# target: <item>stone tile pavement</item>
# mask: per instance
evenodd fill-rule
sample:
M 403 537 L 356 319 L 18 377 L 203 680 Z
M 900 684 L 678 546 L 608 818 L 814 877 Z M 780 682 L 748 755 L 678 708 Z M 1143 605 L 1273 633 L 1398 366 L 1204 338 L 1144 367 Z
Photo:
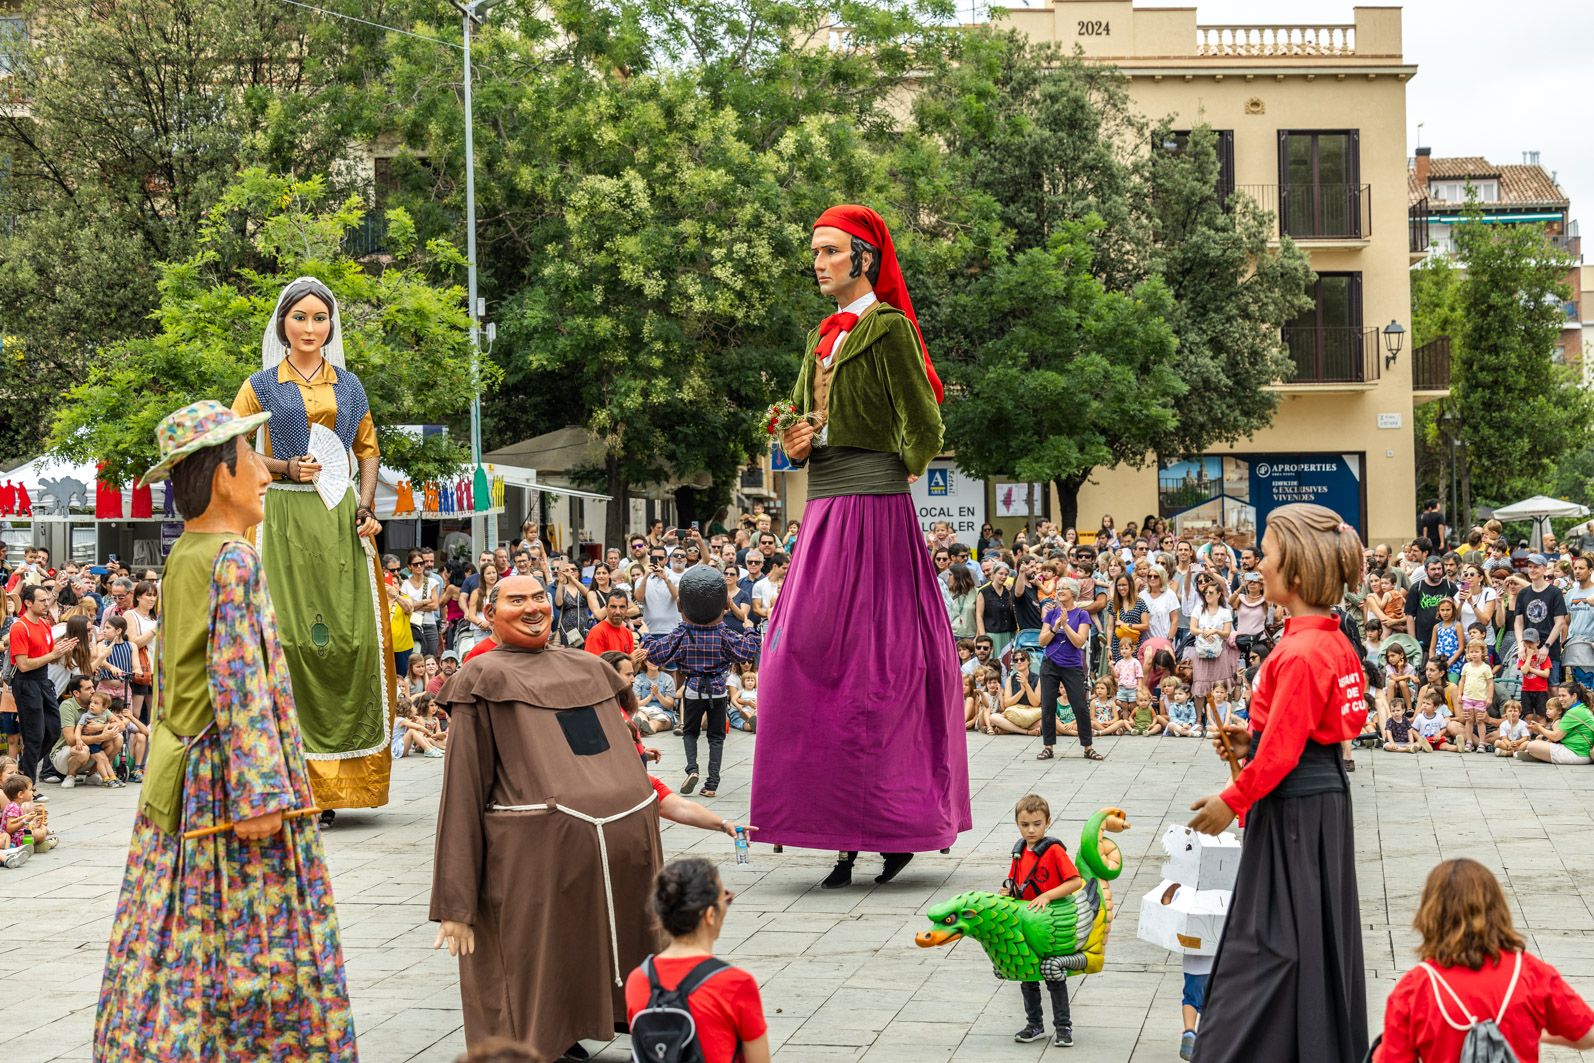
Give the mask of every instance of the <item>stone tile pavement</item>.
M 790 1063 L 1085 1060 L 1091 1063 L 1150 1063 L 1177 1059 L 1181 977 L 1177 959 L 1134 937 L 1139 898 L 1160 881 L 1157 841 L 1166 823 L 1185 820 L 1188 802 L 1222 784 L 1225 769 L 1203 744 L 1189 739 L 1104 738 L 1105 763 L 1089 763 L 1067 742 L 1055 762 L 1037 763 L 1034 739 L 969 737 L 975 827 L 946 855 L 921 855 L 896 883 L 876 888 L 870 856 L 859 859 L 859 886 L 838 893 L 815 889 L 833 859 L 829 854 L 754 847 L 752 871 L 736 871 L 728 839 L 673 825 L 664 828 L 667 853 L 699 852 L 721 860 L 736 898 L 720 952 L 757 975 L 778 1060 Z M 1500 873 L 1531 948 L 1559 968 L 1585 996 L 1594 1000 L 1594 801 L 1594 772 L 1445 754 L 1418 756 L 1360 752 L 1354 787 L 1364 939 L 1373 1022 L 1379 1023 L 1384 996 L 1411 961 L 1411 920 L 1427 869 L 1441 858 L 1467 854 Z M 1105 971 L 1073 983 L 1076 1045 L 1072 1052 L 1010 1041 L 1022 1018 L 1016 988 L 998 985 L 974 942 L 921 951 L 911 943 L 928 904 L 966 889 L 998 885 L 1014 838 L 1012 803 L 1031 789 L 1046 795 L 1058 817 L 1053 831 L 1074 847 L 1086 814 L 1113 804 L 1128 810 L 1134 829 L 1117 837 L 1128 867 L 1114 887 L 1118 913 Z M 431 947 L 434 931 L 426 920 L 439 763 L 413 758 L 395 765 L 394 803 L 379 812 L 343 815 L 327 839 L 362 1056 L 373 1063 L 451 1061 L 463 1050 L 456 966 Z M 0 965 L 27 973 L 8 996 L 27 1004 L 8 1012 L 7 1060 L 88 1060 L 95 1000 L 137 792 L 49 788 L 53 823 L 65 833 L 61 848 L 0 874 Z M 735 818 L 746 812 L 753 737 L 734 732 L 727 741 L 725 783 L 713 807 Z M 666 753 L 662 777 L 675 786 L 682 758 L 677 740 L 666 734 L 654 740 Z M 607 1062 L 630 1058 L 623 1038 L 596 1055 Z M 1550 1050 L 1546 1060 L 1579 1059 L 1575 1052 Z

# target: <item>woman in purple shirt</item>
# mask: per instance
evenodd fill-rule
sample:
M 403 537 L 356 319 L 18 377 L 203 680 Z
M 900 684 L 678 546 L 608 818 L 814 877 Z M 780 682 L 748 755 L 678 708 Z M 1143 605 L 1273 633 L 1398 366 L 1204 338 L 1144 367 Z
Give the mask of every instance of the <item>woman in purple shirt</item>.
M 1080 584 L 1074 578 L 1063 578 L 1057 582 L 1055 604 L 1045 612 L 1039 642 L 1044 651 L 1040 682 L 1043 748 L 1037 756 L 1039 760 L 1053 759 L 1056 739 L 1058 690 L 1061 685 L 1078 726 L 1078 738 L 1085 757 L 1092 760 L 1103 760 L 1104 756 L 1093 747 L 1089 707 L 1086 695 L 1085 647 L 1090 633 L 1090 614 L 1075 603 Z

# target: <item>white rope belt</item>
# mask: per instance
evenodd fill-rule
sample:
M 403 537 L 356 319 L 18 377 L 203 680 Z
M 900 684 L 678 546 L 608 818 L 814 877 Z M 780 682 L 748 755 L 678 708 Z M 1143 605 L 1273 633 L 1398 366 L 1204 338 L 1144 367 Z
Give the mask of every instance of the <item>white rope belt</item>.
M 646 798 L 626 811 L 603 818 L 594 817 L 566 806 L 544 803 L 517 805 L 489 804 L 487 810 L 493 812 L 558 811 L 596 826 L 600 852 L 613 968 L 614 984 L 618 987 L 623 985 L 618 956 L 618 940 L 615 907 L 604 826 L 634 814 L 657 800 L 657 793 L 650 792 Z

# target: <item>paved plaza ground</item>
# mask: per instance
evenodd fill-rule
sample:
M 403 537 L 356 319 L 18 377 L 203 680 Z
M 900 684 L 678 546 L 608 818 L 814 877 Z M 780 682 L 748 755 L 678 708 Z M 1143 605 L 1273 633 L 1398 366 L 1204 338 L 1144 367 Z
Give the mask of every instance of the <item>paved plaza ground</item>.
M 946 855 L 923 855 L 891 886 L 874 887 L 872 857 L 859 859 L 859 887 L 834 893 L 816 889 L 833 856 L 755 847 L 752 871 L 735 871 L 730 840 L 671 824 L 664 829 L 666 853 L 697 852 L 722 860 L 736 898 L 719 951 L 758 977 L 777 1059 L 786 1063 L 1000 1061 L 1072 1058 L 1091 1063 L 1147 1063 L 1177 1059 L 1181 975 L 1177 959 L 1135 938 L 1139 898 L 1159 883 L 1158 839 L 1166 823 L 1185 821 L 1189 802 L 1223 783 L 1225 769 L 1202 742 L 1177 739 L 1105 738 L 1106 762 L 1087 763 L 1069 741 L 1049 764 L 1032 759 L 1039 740 L 970 736 L 975 827 Z M 1427 869 L 1443 857 L 1471 855 L 1500 873 L 1528 944 L 1594 1000 L 1594 801 L 1594 772 L 1448 754 L 1416 756 L 1361 752 L 1353 780 L 1363 926 L 1372 1020 L 1380 1022 L 1383 998 L 1412 959 L 1411 920 Z M 1118 912 L 1103 973 L 1072 982 L 1076 1045 L 1067 1050 L 1010 1041 L 1023 1019 L 1016 987 L 999 985 L 973 941 L 927 951 L 912 945 L 927 905 L 966 889 L 998 886 L 1013 842 L 1012 803 L 1031 789 L 1046 796 L 1059 816 L 1053 832 L 1074 848 L 1087 813 L 1113 804 L 1128 810 L 1134 829 L 1115 837 L 1126 853 L 1127 871 L 1113 886 Z M 396 764 L 392 804 L 379 812 L 343 816 L 327 840 L 362 1058 L 373 1063 L 452 1060 L 464 1049 L 455 962 L 431 948 L 435 928 L 426 921 L 440 762 L 412 759 Z M 6 971 L 27 973 L 11 984 L 6 1059 L 21 1062 L 89 1059 L 93 1011 L 138 791 L 49 788 L 52 824 L 64 831 L 64 845 L 15 871 L 0 870 L 0 925 Z M 726 781 L 713 806 L 732 818 L 745 814 L 754 738 L 735 732 L 728 738 Z M 661 777 L 675 786 L 682 758 L 678 740 L 665 733 L 654 742 L 667 753 Z M 623 1038 L 596 1056 L 612 1062 L 630 1057 Z M 1546 1060 L 1581 1058 L 1567 1050 L 1551 1050 Z M 814 786 L 825 785 L 825 765 L 815 764 Z

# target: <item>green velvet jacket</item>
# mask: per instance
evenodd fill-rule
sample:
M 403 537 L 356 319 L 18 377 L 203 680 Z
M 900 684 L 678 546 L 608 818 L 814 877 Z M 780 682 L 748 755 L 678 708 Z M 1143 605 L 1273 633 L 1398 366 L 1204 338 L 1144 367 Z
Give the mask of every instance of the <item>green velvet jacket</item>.
M 829 400 L 827 445 L 897 453 L 910 475 L 923 475 L 930 461 L 941 453 L 944 426 L 915 331 L 905 314 L 879 301 L 860 318 L 855 328 L 846 335 L 833 367 Z M 791 400 L 804 412 L 813 411 L 813 387 L 819 331 L 817 327 L 807 335 L 804 360 Z

